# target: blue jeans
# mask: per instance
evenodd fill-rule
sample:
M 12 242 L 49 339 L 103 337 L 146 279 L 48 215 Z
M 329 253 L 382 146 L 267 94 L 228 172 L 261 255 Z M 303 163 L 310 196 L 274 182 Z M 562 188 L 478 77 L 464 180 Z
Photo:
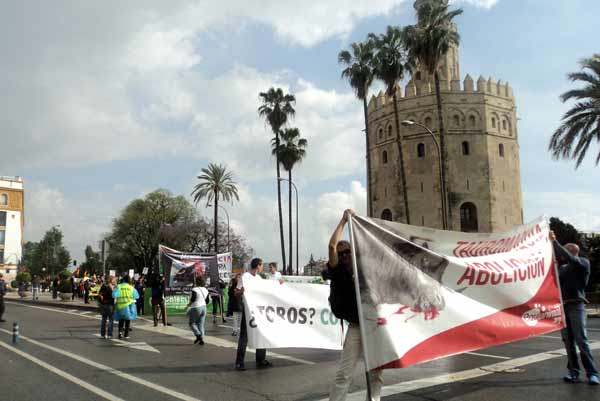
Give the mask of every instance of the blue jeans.
M 196 307 L 189 309 L 188 313 L 189 321 L 189 325 L 195 336 L 199 336 L 204 337 L 205 333 L 204 325 L 206 316 L 206 306 L 199 306 L 201 307 Z
M 576 303 L 568 303 L 564 305 L 566 321 L 566 328 L 562 330 L 561 334 L 567 351 L 568 363 L 567 367 L 570 373 L 575 376 L 579 376 L 580 370 L 580 366 L 578 358 L 576 346 L 579 348 L 581 361 L 588 376 L 598 374 L 588 342 L 586 331 L 586 312 L 584 302 L 578 302 Z
M 101 336 L 107 335 L 106 328 L 107 320 L 108 322 L 108 336 L 113 336 L 113 321 L 114 305 L 100 305 L 102 319 L 101 322 Z

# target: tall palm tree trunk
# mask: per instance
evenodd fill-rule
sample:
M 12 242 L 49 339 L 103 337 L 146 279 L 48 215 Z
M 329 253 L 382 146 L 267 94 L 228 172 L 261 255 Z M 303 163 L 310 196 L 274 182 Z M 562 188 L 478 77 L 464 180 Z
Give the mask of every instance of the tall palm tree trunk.
M 406 224 L 410 224 L 410 218 L 408 201 L 406 179 L 405 168 L 404 164 L 403 151 L 403 146 L 400 131 L 399 115 L 398 113 L 397 96 L 394 91 L 393 97 L 395 120 L 396 129 L 397 135 L 397 142 L 396 140 L 399 156 L 400 172 L 402 189 L 403 195 Z
M 290 169 L 288 173 L 288 177 L 289 181 L 288 180 L 289 198 L 288 196 L 289 204 L 288 208 L 289 212 L 289 263 L 288 274 L 293 275 L 293 244 L 292 227 L 293 229 L 292 222 L 292 169 Z
M 219 254 L 218 253 L 218 195 L 219 194 L 215 193 L 214 212 L 214 235 L 215 251 L 215 255 Z
M 365 138 L 367 154 L 366 153 L 367 171 L 366 181 L 367 187 L 367 209 L 369 217 L 373 217 L 373 213 L 371 191 L 371 162 L 369 142 L 368 116 L 367 95 L 367 93 L 365 93 L 365 97 L 363 99 L 363 106 L 365 126 Z
M 434 76 L 438 116 L 440 140 L 442 167 L 441 169 L 442 173 L 442 182 L 440 184 L 443 195 L 442 197 L 443 201 L 442 207 L 443 213 L 443 223 L 446 227 L 447 230 L 451 230 L 451 213 L 448 206 L 448 199 L 447 166 L 447 155 L 445 143 L 445 130 L 443 117 L 443 113 L 441 91 L 440 80 L 438 70 L 434 74 Z
M 281 197 L 281 182 L 280 165 L 280 161 L 279 156 L 280 155 L 276 154 L 276 160 L 277 182 L 278 211 L 280 231 L 280 235 L 282 258 L 282 265 L 285 270 L 286 266 L 285 243 L 283 228 L 282 210 Z M 276 136 L 276 149 L 280 148 L 279 131 L 275 132 Z

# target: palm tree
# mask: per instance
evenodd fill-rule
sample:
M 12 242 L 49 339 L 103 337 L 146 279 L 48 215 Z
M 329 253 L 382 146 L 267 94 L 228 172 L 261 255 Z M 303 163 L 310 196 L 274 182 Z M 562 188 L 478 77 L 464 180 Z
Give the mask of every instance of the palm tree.
M 351 51 L 347 50 L 341 51 L 338 55 L 338 62 L 346 66 L 342 73 L 342 77 L 348 80 L 358 99 L 363 101 L 363 108 L 365 124 L 365 137 L 367 153 L 367 182 L 368 212 L 369 216 L 373 215 L 372 201 L 371 196 L 371 184 L 370 180 L 371 164 L 369 141 L 368 121 L 367 110 L 367 102 L 368 92 L 374 78 L 373 67 L 374 45 L 372 40 L 368 39 L 362 43 L 351 43 Z
M 236 182 L 234 182 L 232 172 L 228 171 L 225 165 L 210 163 L 207 168 L 202 168 L 201 171 L 202 174 L 196 177 L 201 181 L 194 188 L 191 194 L 196 205 L 201 200 L 206 198 L 208 204 L 215 202 L 211 205 L 214 207 L 214 232 L 215 254 L 218 254 L 218 214 L 219 200 L 231 202 L 235 199 L 239 201 L 239 197 Z
M 306 148 L 308 143 L 306 139 L 300 137 L 300 132 L 298 128 L 289 128 L 281 131 L 280 143 L 278 147 L 274 141 L 272 141 L 273 148 L 272 153 L 278 157 L 285 171 L 288 171 L 289 203 L 289 262 L 289 270 L 291 273 L 292 267 L 293 254 L 292 221 L 292 171 L 295 165 L 300 162 L 306 155 Z M 296 275 L 298 275 L 298 263 L 296 263 Z
M 410 225 L 410 219 L 407 192 L 402 140 L 400 133 L 400 127 L 396 91 L 398 82 L 404 78 L 405 62 L 403 31 L 398 27 L 388 26 L 386 33 L 378 36 L 369 33 L 369 38 L 375 43 L 376 53 L 373 61 L 374 67 L 374 75 L 386 84 L 386 94 L 393 99 L 395 122 L 395 126 L 397 134 L 397 140 L 396 140 L 399 156 L 400 175 L 404 201 L 404 208 L 406 219 L 406 223 Z
M 279 147 L 281 127 L 285 126 L 289 119 L 293 118 L 295 114 L 294 103 L 295 105 L 295 97 L 291 94 L 285 94 L 281 88 L 271 88 L 266 92 L 262 92 L 259 94 L 262 104 L 258 109 L 259 116 L 264 117 L 274 133 L 275 144 Z M 283 266 L 286 267 L 286 261 L 282 214 L 281 197 L 280 168 L 279 154 L 276 154 L 277 190 L 280 234 L 282 257 Z
M 593 57 L 581 60 L 580 64 L 583 71 L 568 74 L 569 81 L 585 83 L 583 88 L 570 90 L 561 95 L 562 102 L 574 99 L 578 102 L 563 116 L 561 125 L 553 134 L 549 145 L 549 149 L 555 159 L 576 159 L 576 170 L 581 164 L 593 140 L 600 142 L 600 54 L 594 54 Z M 600 161 L 600 151 L 596 158 L 596 166 Z
M 414 69 L 420 67 L 429 77 L 433 75 L 435 84 L 441 151 L 442 149 L 442 187 L 447 188 L 446 169 L 447 154 L 445 144 L 445 134 L 440 83 L 439 68 L 443 60 L 452 46 L 459 46 L 460 37 L 453 23 L 453 19 L 462 13 L 463 9 L 449 10 L 448 1 L 444 0 L 429 0 L 414 3 L 417 10 L 418 21 L 416 25 L 406 27 L 404 32 L 406 48 L 408 52 L 409 65 Z M 447 203 L 447 190 L 443 189 L 446 194 L 446 205 Z

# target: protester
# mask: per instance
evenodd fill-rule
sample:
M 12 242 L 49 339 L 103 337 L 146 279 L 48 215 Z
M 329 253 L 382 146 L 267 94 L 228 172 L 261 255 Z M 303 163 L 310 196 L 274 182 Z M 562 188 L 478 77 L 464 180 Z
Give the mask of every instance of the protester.
M 55 277 L 52 283 L 52 299 L 57 299 L 58 297 L 58 288 L 59 282 L 58 277 Z
M 87 304 L 89 304 L 89 295 L 91 288 L 91 286 L 90 279 L 88 279 L 84 281 L 83 288 L 84 303 Z
M 355 214 L 353 210 L 349 209 L 344 212 L 341 220 L 333 233 L 329 243 L 329 259 L 326 269 L 323 274 L 324 278 L 332 281 L 330 285 L 331 291 L 330 302 L 332 306 L 332 311 L 336 317 L 347 321 L 349 325 L 334 382 L 330 391 L 329 401 L 340 401 L 345 400 L 357 362 L 362 356 L 361 337 L 355 288 L 353 274 L 351 248 L 349 242 L 340 240 L 347 221 Z M 374 370 L 370 372 L 371 382 L 371 401 L 379 401 L 383 382 L 381 370 Z
M 144 313 L 144 298 L 145 290 L 144 275 L 141 275 L 137 281 L 136 280 L 135 289 L 137 290 L 140 297 L 137 299 L 136 303 L 136 307 L 138 315 L 143 315 Z
M 70 278 L 72 294 L 71 296 L 71 300 L 74 300 L 76 296 L 76 285 L 75 280 L 73 276 L 70 277 Z
M 130 278 L 127 274 L 122 280 L 122 281 L 113 292 L 112 296 L 115 301 L 115 308 L 114 319 L 119 321 L 119 331 L 118 338 L 129 338 L 130 321 L 137 319 L 137 314 L 135 304 L 135 300 L 139 298 L 139 295 L 135 289 L 135 288 L 130 285 Z
M 566 321 L 566 328 L 561 331 L 567 354 L 568 362 L 567 366 L 568 372 L 564 377 L 565 382 L 575 383 L 579 382 L 580 368 L 576 346 L 579 350 L 582 364 L 587 374 L 589 385 L 599 385 L 598 372 L 588 343 L 586 325 L 586 310 L 584 305 L 588 302 L 586 298 L 585 289 L 588 283 L 591 269 L 589 260 L 579 256 L 579 248 L 576 244 L 568 243 L 564 247 L 559 244 L 553 231 L 550 231 L 550 239 L 553 243 L 554 253 L 561 262 L 559 269 L 559 277 Z
M 270 272 L 269 279 L 272 280 L 282 280 L 282 276 L 280 272 L 277 269 L 277 263 L 275 262 L 270 262 L 269 264 Z
M 7 291 L 7 287 L 2 273 L 0 273 L 0 322 L 5 322 L 4 318 L 3 317 L 5 310 L 4 296 L 5 296 Z
M 159 309 L 161 313 L 163 325 L 167 326 L 166 316 L 165 299 L 165 279 L 163 275 L 159 275 L 153 283 L 152 288 L 151 300 L 154 326 L 156 327 L 158 324 L 158 315 Z
M 36 275 L 34 275 L 32 281 L 32 298 L 33 300 L 37 300 L 39 299 L 40 285 L 40 280 L 38 276 Z
M 204 345 L 204 337 L 205 333 L 204 324 L 206 316 L 206 309 L 207 303 L 210 299 L 208 290 L 204 287 L 205 283 L 203 277 L 198 280 L 198 285 L 192 289 L 191 296 L 188 305 L 187 315 L 189 319 L 189 326 L 196 337 L 194 344 Z
M 210 292 L 212 303 L 213 323 L 216 324 L 217 322 L 217 317 L 219 314 L 219 310 L 223 323 L 226 323 L 226 319 L 225 319 L 223 307 L 223 290 L 226 286 L 226 284 L 223 280 L 219 278 L 219 279 L 215 286 L 211 288 Z
M 109 276 L 106 282 L 101 287 L 98 294 L 98 300 L 101 312 L 102 319 L 101 324 L 101 337 L 106 338 L 113 338 L 113 326 L 114 318 L 113 320 L 114 310 L 114 301 L 112 294 L 115 289 L 115 276 Z M 107 328 L 107 321 L 108 323 L 108 331 Z
M 240 297 L 235 294 L 236 287 L 239 280 L 239 274 L 234 274 L 229 284 L 228 291 L 228 306 L 227 317 L 233 317 L 233 330 L 231 334 L 233 336 L 237 336 L 239 333 L 241 317 Z
M 242 318 L 237 351 L 235 367 L 236 370 L 242 371 L 246 370 L 245 365 L 245 356 L 248 340 L 245 311 L 242 306 Z M 251 263 L 249 272 L 245 272 L 237 283 L 236 292 L 238 296 L 242 297 L 245 290 L 243 285 L 251 280 L 263 279 L 260 275 L 263 269 L 263 261 L 259 258 L 253 258 Z M 272 363 L 266 360 L 266 349 L 256 349 L 256 368 L 267 368 L 272 366 Z

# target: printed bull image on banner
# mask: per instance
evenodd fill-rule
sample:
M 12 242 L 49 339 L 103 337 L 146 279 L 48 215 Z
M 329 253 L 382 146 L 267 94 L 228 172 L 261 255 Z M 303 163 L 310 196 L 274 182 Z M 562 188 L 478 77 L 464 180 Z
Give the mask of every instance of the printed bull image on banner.
M 489 347 L 563 329 L 563 314 L 558 283 L 547 221 L 543 218 L 505 233 L 475 234 L 442 231 L 379 220 L 353 217 L 351 235 L 355 250 L 366 340 L 368 368 L 400 368 L 452 355 Z
M 253 348 L 313 348 L 337 350 L 342 349 L 346 325 L 342 329 L 342 322 L 333 315 L 328 304 L 329 286 L 317 284 L 287 283 L 281 284 L 277 281 L 257 279 L 244 279 L 244 302 L 248 332 L 248 345 Z

